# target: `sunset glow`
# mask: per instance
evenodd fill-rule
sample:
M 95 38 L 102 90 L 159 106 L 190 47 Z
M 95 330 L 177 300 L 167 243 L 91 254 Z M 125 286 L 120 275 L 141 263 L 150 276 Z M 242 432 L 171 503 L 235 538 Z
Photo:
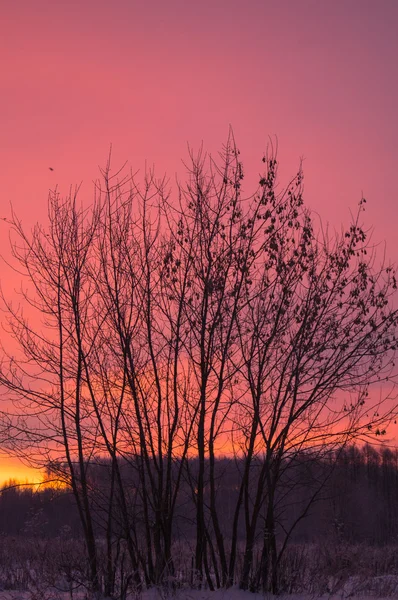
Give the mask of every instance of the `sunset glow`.
M 111 144 L 115 169 L 127 161 L 133 172 L 154 166 L 159 177 L 167 172 L 173 187 L 176 175 L 184 179 L 187 145 L 196 150 L 203 141 L 205 150 L 217 154 L 227 136 L 231 124 L 247 170 L 247 189 L 253 191 L 262 168 L 261 159 L 271 138 L 278 147 L 281 183 L 296 173 L 301 157 L 304 161 L 304 192 L 306 203 L 336 230 L 350 218 L 363 194 L 367 200 L 365 224 L 374 230 L 373 239 L 393 262 L 398 259 L 396 227 L 398 220 L 396 174 L 398 159 L 398 118 L 397 31 L 398 3 L 393 0 L 276 1 L 266 0 L 204 0 L 200 2 L 148 0 L 80 1 L 23 0 L 2 5 L 0 52 L 3 60 L 0 102 L 1 219 L 10 219 L 11 205 L 28 230 L 37 221 L 46 220 L 48 191 L 57 187 L 62 195 L 82 182 L 81 197 L 89 205 L 99 167 L 105 165 Z M 20 285 L 20 277 L 9 269 L 10 254 L 7 223 L 0 220 L 1 287 L 7 295 Z M 0 484 L 12 479 L 37 483 L 40 473 L 21 464 L 17 459 L 5 457 L 0 462 Z
M 7 458 L 1 458 L 0 467 L 0 486 L 4 486 L 11 481 L 17 481 L 24 484 L 40 484 L 43 479 L 43 474 L 38 469 L 34 469 L 26 466 L 17 459 L 5 457 Z

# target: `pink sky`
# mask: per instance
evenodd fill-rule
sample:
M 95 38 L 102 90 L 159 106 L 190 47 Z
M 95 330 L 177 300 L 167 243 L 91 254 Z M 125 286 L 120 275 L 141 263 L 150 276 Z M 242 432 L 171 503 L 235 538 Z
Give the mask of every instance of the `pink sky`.
M 103 165 L 111 142 L 116 166 L 128 159 L 133 169 L 144 168 L 145 160 L 156 166 L 157 172 L 184 173 L 180 158 L 186 158 L 187 141 L 196 148 L 201 141 L 212 152 L 218 151 L 232 123 L 247 171 L 257 177 L 269 134 L 278 136 L 282 176 L 295 173 L 300 157 L 304 157 L 306 202 L 335 227 L 349 219 L 349 209 L 355 211 L 362 192 L 368 200 L 365 224 L 375 227 L 374 240 L 387 243 L 387 255 L 396 262 L 398 258 L 397 222 L 398 210 L 396 177 L 398 160 L 398 3 L 394 0 L 168 0 L 21 0 L 2 3 L 0 31 L 0 113 L 1 217 L 8 217 L 10 201 L 27 226 L 46 215 L 47 190 L 57 184 L 65 194 L 70 185 L 83 181 L 82 195 L 90 199 L 98 165 Z M 1 225 L 0 252 L 7 256 L 7 227 Z M 9 270 L 1 265 L 0 276 L 4 289 L 10 281 Z

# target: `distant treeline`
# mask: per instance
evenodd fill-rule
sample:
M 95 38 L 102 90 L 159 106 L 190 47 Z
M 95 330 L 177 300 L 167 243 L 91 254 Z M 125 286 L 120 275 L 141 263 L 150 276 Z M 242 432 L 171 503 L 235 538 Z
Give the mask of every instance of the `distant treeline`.
M 296 542 L 316 542 L 325 538 L 352 543 L 386 544 L 396 543 L 398 536 L 398 451 L 366 445 L 361 447 L 353 445 L 323 460 L 303 452 L 286 464 L 278 499 L 277 532 L 279 538 L 299 519 L 290 539 Z M 73 495 L 68 488 L 43 487 L 36 489 L 25 486 L 15 486 L 10 482 L 4 486 L 0 495 L 0 535 L 21 535 L 47 537 L 81 537 L 81 526 Z M 239 489 L 239 482 L 243 461 L 239 459 L 220 458 L 215 462 L 220 484 L 217 490 L 217 500 L 222 528 L 231 521 Z M 198 466 L 196 459 L 190 459 L 185 470 L 177 503 L 174 527 L 176 538 L 189 543 L 195 536 L 195 507 L 192 488 Z M 105 535 L 108 505 L 106 501 L 109 491 L 111 466 L 108 460 L 100 460 L 89 464 L 88 472 L 91 490 L 91 507 L 95 520 L 96 534 L 99 538 Z M 139 474 L 132 459 L 121 463 L 125 487 L 128 491 L 130 522 L 135 524 L 135 535 L 144 535 L 143 511 L 148 509 L 140 493 Z M 239 539 L 244 539 L 244 514 L 239 523 Z M 260 473 L 262 462 L 259 456 L 251 468 Z M 123 526 L 120 522 L 120 530 L 116 525 L 114 535 L 123 539 Z M 115 523 L 118 523 L 118 508 L 115 502 Z M 319 481 L 325 482 L 319 493 Z M 309 502 L 315 492 L 314 502 Z

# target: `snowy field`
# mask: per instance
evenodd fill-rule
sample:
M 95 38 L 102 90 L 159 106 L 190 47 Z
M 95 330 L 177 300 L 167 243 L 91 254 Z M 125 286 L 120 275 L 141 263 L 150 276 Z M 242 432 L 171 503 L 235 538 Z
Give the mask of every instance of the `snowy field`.
M 398 577 L 391 578 L 373 583 L 391 587 L 387 596 L 381 596 L 365 590 L 357 595 L 353 590 L 355 585 L 362 586 L 358 581 L 349 583 L 335 593 L 320 595 L 283 594 L 276 596 L 265 594 L 246 592 L 238 589 L 220 590 L 213 592 L 204 590 L 200 591 L 189 589 L 172 592 L 154 589 L 138 594 L 130 594 L 127 600 L 272 600 L 341 600 L 345 599 L 356 600 L 391 600 L 391 598 L 398 598 Z M 0 600 L 71 600 L 70 594 L 49 590 L 25 592 L 15 591 L 0 591 Z M 85 594 L 73 594 L 74 600 L 93 600 Z M 391 593 L 393 589 L 397 591 Z

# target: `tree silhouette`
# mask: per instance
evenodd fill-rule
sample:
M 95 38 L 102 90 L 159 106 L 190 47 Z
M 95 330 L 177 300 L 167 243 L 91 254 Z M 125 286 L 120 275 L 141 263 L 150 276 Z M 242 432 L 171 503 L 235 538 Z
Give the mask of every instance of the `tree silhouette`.
M 100 175 L 93 204 L 86 208 L 78 204 L 78 192 L 63 200 L 56 192 L 50 194 L 47 226 L 38 224 L 28 233 L 14 213 L 11 220 L 15 268 L 27 278 L 17 307 L 3 295 L 10 332 L 19 348 L 15 356 L 3 347 L 0 377 L 5 397 L 14 401 L 14 409 L 6 415 L 14 449 L 37 464 L 52 465 L 73 490 L 85 538 L 93 589 L 100 588 L 97 565 L 98 545 L 94 526 L 100 499 L 107 544 L 108 569 L 106 593 L 113 593 L 115 545 L 123 538 L 127 545 L 132 578 L 137 586 L 154 584 L 175 575 L 176 512 L 188 501 L 194 504 L 195 537 L 192 550 L 196 581 L 212 588 L 231 585 L 236 579 L 239 530 L 244 529 L 243 567 L 238 579 L 241 587 L 278 592 L 278 568 L 290 536 L 330 478 L 330 470 L 308 469 L 315 477 L 301 511 L 286 529 L 281 506 L 293 499 L 299 483 L 293 472 L 305 454 L 307 463 L 324 460 L 354 439 L 382 435 L 396 408 L 389 395 L 374 400 L 373 387 L 393 378 L 397 315 L 391 300 L 397 286 L 393 267 L 380 264 L 361 224 L 365 202 L 362 198 L 351 226 L 340 234 L 326 233 L 304 206 L 302 169 L 283 189 L 277 185 L 278 160 L 271 147 L 264 160 L 257 190 L 250 196 L 243 195 L 244 169 L 231 132 L 219 160 L 190 152 L 188 182 L 179 185 L 176 196 L 150 172 L 140 185 L 133 176 L 111 171 L 110 161 Z M 224 452 L 236 457 L 239 474 L 231 520 L 221 519 L 224 501 L 219 495 L 228 480 L 228 468 L 221 469 L 216 459 Z M 100 492 L 89 466 L 109 458 L 108 483 Z M 261 561 L 254 565 L 254 549 L 261 537 Z M 126 464 L 134 475 L 132 482 L 126 475 Z

